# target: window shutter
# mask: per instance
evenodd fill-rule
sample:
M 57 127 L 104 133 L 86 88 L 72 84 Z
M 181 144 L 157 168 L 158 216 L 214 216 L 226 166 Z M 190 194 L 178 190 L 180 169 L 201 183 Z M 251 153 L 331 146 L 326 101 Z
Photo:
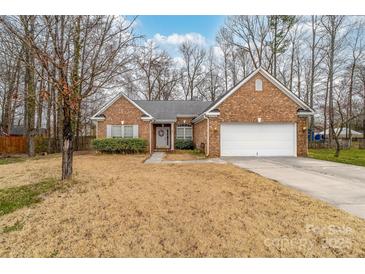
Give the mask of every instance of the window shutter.
M 133 125 L 133 138 L 138 138 L 139 135 L 138 130 L 138 125 Z
M 107 135 L 106 137 L 110 138 L 111 136 L 111 125 L 107 125 L 107 133 L 106 131 Z

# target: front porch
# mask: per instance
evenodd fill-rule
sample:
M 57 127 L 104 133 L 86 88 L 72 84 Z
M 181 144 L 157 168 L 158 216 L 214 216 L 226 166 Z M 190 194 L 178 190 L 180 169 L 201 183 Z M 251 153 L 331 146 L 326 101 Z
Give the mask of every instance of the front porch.
M 151 153 L 155 151 L 173 151 L 175 147 L 174 144 L 175 137 L 174 122 L 170 123 L 152 123 L 151 126 Z
M 150 153 L 157 151 L 167 152 L 169 151 L 173 151 L 177 148 L 175 144 L 176 140 L 189 140 L 193 141 L 193 127 L 191 122 L 191 118 L 178 118 L 174 120 L 163 120 L 151 121 L 150 126 Z

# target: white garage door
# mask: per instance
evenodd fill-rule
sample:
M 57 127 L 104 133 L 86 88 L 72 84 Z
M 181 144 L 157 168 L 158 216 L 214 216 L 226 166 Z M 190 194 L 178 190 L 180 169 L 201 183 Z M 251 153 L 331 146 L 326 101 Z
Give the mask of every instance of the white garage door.
M 247 123 L 243 124 L 239 123 L 221 124 L 221 155 L 224 156 L 296 156 L 296 125 L 288 123 L 278 124 L 254 124 Z

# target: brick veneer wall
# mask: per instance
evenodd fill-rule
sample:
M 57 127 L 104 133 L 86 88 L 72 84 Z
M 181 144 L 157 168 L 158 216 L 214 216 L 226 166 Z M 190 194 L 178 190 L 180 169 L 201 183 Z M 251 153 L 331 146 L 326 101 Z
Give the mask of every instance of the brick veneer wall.
M 115 102 L 107 109 L 103 113 L 106 117 L 104 121 L 99 121 L 97 127 L 97 138 L 105 138 L 107 135 L 107 125 L 121 125 L 121 121 L 124 121 L 124 125 L 138 125 L 138 131 L 139 137 L 144 139 L 149 140 L 149 122 L 141 120 L 143 113 L 125 98 L 121 97 Z
M 209 119 L 209 133 L 210 137 L 209 144 L 209 157 L 220 157 L 220 124 L 224 122 L 244 122 L 257 123 L 260 117 L 262 123 L 277 122 L 284 122 L 297 123 L 297 156 L 306 156 L 307 152 L 307 132 L 302 129 L 307 122 L 307 118 L 298 118 L 297 113 L 299 106 L 295 103 L 262 75 L 258 73 L 233 94 L 225 100 L 222 104 L 217 107 L 220 111 L 219 117 Z M 263 81 L 263 91 L 255 91 L 255 80 L 258 78 Z
M 195 147 L 202 150 L 204 149 L 204 153 L 207 154 L 207 120 L 205 119 L 193 125 L 193 140 Z M 205 147 L 202 147 L 202 143 L 203 145 Z
M 300 156 L 307 156 L 308 154 L 308 118 L 306 117 L 298 117 L 297 120 L 297 155 Z

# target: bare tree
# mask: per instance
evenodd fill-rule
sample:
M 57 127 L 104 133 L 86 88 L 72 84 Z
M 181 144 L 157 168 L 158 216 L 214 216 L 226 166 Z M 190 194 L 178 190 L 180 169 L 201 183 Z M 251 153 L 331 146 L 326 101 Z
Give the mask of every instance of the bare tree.
M 347 117 L 353 117 L 353 90 L 354 86 L 355 70 L 357 67 L 359 59 L 361 58 L 363 53 L 364 47 L 363 37 L 364 33 L 363 28 L 364 30 L 364 23 L 361 21 L 355 23 L 355 27 L 353 35 L 350 35 L 347 40 L 350 46 L 352 55 L 352 59 L 349 66 L 349 82 L 348 105 L 348 110 Z M 346 130 L 349 130 L 346 133 L 349 139 L 350 145 L 351 147 L 352 137 L 352 119 L 348 119 Z
M 338 38 L 339 34 L 338 33 L 340 29 L 344 22 L 344 16 L 338 16 L 331 15 L 327 16 L 321 16 L 321 22 L 327 36 L 328 44 L 326 51 L 328 56 L 328 102 L 329 104 L 328 109 L 329 113 L 328 117 L 329 119 L 330 127 L 333 128 L 334 124 L 334 101 L 333 97 L 334 83 L 335 58 L 335 53 L 338 47 Z M 331 146 L 332 139 L 333 131 L 330 131 L 329 136 L 329 142 Z
M 199 87 L 199 92 L 202 97 L 206 100 L 210 101 L 214 101 L 218 96 L 224 89 L 221 84 L 221 78 L 218 73 L 218 66 L 215 61 L 216 59 L 213 48 L 210 48 L 207 58 L 206 63 L 206 72 L 205 76 L 204 83 L 200 89 Z
M 74 124 L 80 108 L 82 100 L 111 85 L 114 78 L 125 71 L 125 66 L 128 58 L 123 57 L 130 44 L 136 38 L 131 32 L 132 22 L 127 22 L 113 16 L 89 16 L 85 17 L 61 16 L 23 17 L 0 17 L 0 23 L 18 40 L 23 44 L 27 51 L 26 60 L 29 70 L 26 74 L 26 83 L 32 83 L 36 72 L 39 77 L 44 77 L 46 71 L 48 81 L 53 85 L 57 94 L 57 102 L 62 115 L 57 115 L 57 123 L 62 124 L 62 179 L 68 179 L 72 176 Z M 28 98 L 34 97 L 31 85 L 27 84 L 27 94 Z M 50 46 L 45 48 L 43 43 L 45 34 L 49 37 Z M 39 19 L 39 33 L 35 37 L 34 30 L 36 23 Z M 40 69 L 32 63 L 35 58 L 40 65 Z M 35 124 L 27 116 L 27 125 Z M 26 113 L 29 113 L 29 106 L 33 107 L 33 101 L 30 101 Z M 24 25 L 23 29 L 18 27 Z
M 264 16 L 230 16 L 226 21 L 225 26 L 227 30 L 230 34 L 232 36 L 231 43 L 239 48 L 244 51 L 248 52 L 252 63 L 255 69 L 261 66 L 267 67 L 268 69 L 269 65 L 267 61 L 265 65 L 265 52 L 269 43 L 269 28 L 268 17 Z
M 202 66 L 206 55 L 206 51 L 197 45 L 190 42 L 185 42 L 181 44 L 179 50 L 182 55 L 184 63 L 181 74 L 183 80 L 186 84 L 184 85 L 188 88 L 186 90 L 185 99 L 187 100 L 190 95 L 190 100 L 194 100 L 195 93 L 202 82 L 204 77 Z
M 288 46 L 288 37 L 289 32 L 296 22 L 296 16 L 278 15 L 273 15 L 268 17 L 268 22 L 271 36 L 270 49 L 271 47 L 272 61 L 271 70 L 275 78 L 277 75 L 277 60 L 279 55 L 285 52 Z

